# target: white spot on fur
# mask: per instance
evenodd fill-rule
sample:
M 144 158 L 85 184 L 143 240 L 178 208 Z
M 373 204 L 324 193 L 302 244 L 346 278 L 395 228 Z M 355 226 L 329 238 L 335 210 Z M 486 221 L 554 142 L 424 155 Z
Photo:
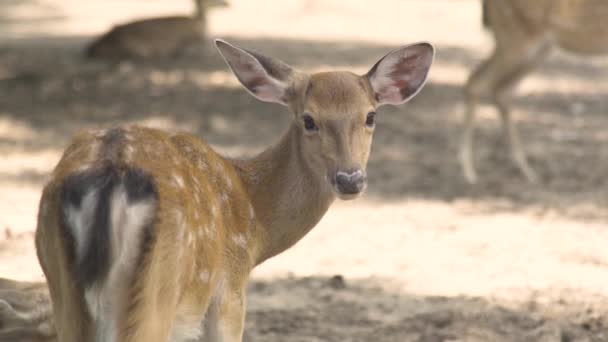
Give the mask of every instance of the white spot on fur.
M 201 281 L 206 283 L 209 282 L 210 276 L 210 272 L 208 270 L 204 270 L 199 273 L 199 277 Z
M 232 238 L 233 242 L 238 246 L 244 248 L 246 248 L 247 244 L 247 240 L 243 234 L 239 234 L 237 235 L 233 235 Z
M 212 204 L 210 209 L 211 216 L 211 220 L 215 220 L 217 218 L 218 214 L 218 209 L 216 205 L 214 204 Z
M 125 140 L 127 140 L 129 142 L 133 142 L 134 140 L 134 139 L 131 133 L 130 134 L 130 130 L 128 129 L 129 128 L 125 129 L 126 134 L 125 132 L 124 136 Z
M 187 233 L 187 244 L 190 245 L 193 243 L 193 235 L 191 233 Z
M 134 149 L 132 145 L 126 145 L 124 150 L 124 154 L 126 161 L 131 161 L 134 153 Z
M 228 189 L 232 189 L 233 188 L 233 184 L 232 181 L 230 177 L 226 177 L 226 186 Z
M 225 192 L 221 192 L 220 195 L 220 200 L 223 204 L 224 203 L 228 202 L 229 198 L 228 194 Z
M 184 186 L 184 181 L 182 177 L 180 175 L 174 174 L 173 179 L 174 184 L 178 187 L 183 188 Z
M 255 218 L 255 212 L 253 207 L 250 203 L 249 205 L 249 216 L 250 220 L 254 220 Z
M 105 129 L 98 129 L 100 130 L 95 130 L 90 133 L 97 138 L 101 138 L 105 136 L 107 132 L 107 130 Z

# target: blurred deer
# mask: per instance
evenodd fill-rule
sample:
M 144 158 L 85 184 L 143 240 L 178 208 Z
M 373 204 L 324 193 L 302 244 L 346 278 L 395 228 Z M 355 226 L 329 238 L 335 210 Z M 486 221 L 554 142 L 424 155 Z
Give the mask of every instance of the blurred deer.
M 51 304 L 47 285 L 43 283 L 18 282 L 0 278 L 0 341 L 23 342 L 48 342 L 56 340 L 55 328 L 53 322 Z
M 195 0 L 196 12 L 194 16 L 177 16 L 145 19 L 121 25 L 116 26 L 88 46 L 86 53 L 86 57 L 113 60 L 156 58 L 164 58 L 177 56 L 189 47 L 202 43 L 206 37 L 207 23 L 207 9 L 214 7 L 224 7 L 229 4 L 223 0 Z
M 511 116 L 510 97 L 515 86 L 543 60 L 554 46 L 582 55 L 608 53 L 608 2 L 604 0 L 482 0 L 484 24 L 490 28 L 494 35 L 495 47 L 491 56 L 475 69 L 470 76 L 465 89 L 466 111 L 463 136 L 460 145 L 460 160 L 464 175 L 469 182 L 474 183 L 477 179 L 473 158 L 473 132 L 476 107 L 482 96 L 489 96 L 492 103 L 497 107 L 502 119 L 504 136 L 514 162 L 529 182 L 535 182 L 538 178 L 528 162 Z
M 233 342 L 242 341 L 246 302 L 245 291 L 250 272 L 257 265 L 291 247 L 316 225 L 336 198 L 347 200 L 356 198 L 366 189 L 366 168 L 376 121 L 376 109 L 381 106 L 402 104 L 417 94 L 425 82 L 434 54 L 431 44 L 421 43 L 403 47 L 386 54 L 364 76 L 342 71 L 305 74 L 280 61 L 218 40 L 216 46 L 237 78 L 250 94 L 262 101 L 278 103 L 290 110 L 293 120 L 278 142 L 252 159 L 239 160 L 222 157 L 203 141 L 188 133 L 171 134 L 151 128 L 126 127 L 80 132 L 65 151 L 41 197 L 36 238 L 38 258 L 48 282 L 58 340 L 64 342 L 97 341 L 147 342 L 196 340 Z

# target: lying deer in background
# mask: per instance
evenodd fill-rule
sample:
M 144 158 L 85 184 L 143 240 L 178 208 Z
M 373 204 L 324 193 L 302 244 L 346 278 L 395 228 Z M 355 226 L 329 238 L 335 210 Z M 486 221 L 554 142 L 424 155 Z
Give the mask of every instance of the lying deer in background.
M 51 305 L 48 290 L 46 283 L 40 282 L 35 283 L 25 282 L 19 282 L 6 279 L 0 278 L 0 341 L 21 342 L 46 342 L 55 341 L 55 329 L 52 317 Z
M 116 26 L 88 46 L 86 50 L 86 57 L 112 60 L 133 59 L 158 58 L 174 57 L 189 47 L 197 45 L 205 40 L 207 28 L 207 9 L 214 7 L 224 7 L 229 4 L 223 0 L 195 0 L 196 12 L 193 17 L 183 16 L 177 16 L 146 19 Z
M 605 21 L 608 14 L 608 3 L 604 0 L 482 0 L 484 21 L 492 30 L 495 40 L 495 48 L 490 58 L 485 61 L 471 74 L 465 88 L 466 104 L 465 127 L 460 146 L 460 160 L 464 175 L 469 182 L 474 183 L 477 179 L 473 158 L 473 136 L 475 112 L 481 96 L 489 95 L 492 102 L 497 108 L 502 118 L 505 139 L 509 147 L 512 159 L 516 165 L 530 182 L 536 182 L 538 177 L 529 165 L 511 117 L 510 98 L 512 91 L 519 81 L 529 73 L 547 56 L 553 46 L 557 46 L 565 50 L 583 55 L 608 52 L 608 26 Z
M 378 61 L 366 75 L 359 76 L 349 72 L 326 72 L 307 75 L 277 60 L 216 40 L 216 46 L 242 85 L 254 96 L 263 101 L 282 104 L 292 112 L 293 120 L 279 142 L 252 159 L 234 160 L 222 157 L 197 137 L 186 133 L 171 134 L 150 128 L 130 127 L 84 132 L 76 136 L 58 164 L 45 188 L 40 202 L 36 241 L 38 257 L 48 282 L 59 341 L 189 341 L 204 337 L 206 341 L 242 341 L 245 313 L 245 291 L 250 272 L 257 265 L 291 247 L 317 224 L 336 197 L 347 200 L 357 198 L 366 188 L 366 170 L 376 119 L 376 109 L 383 105 L 399 105 L 413 97 L 423 87 L 435 52 L 430 44 L 421 43 L 394 50 Z

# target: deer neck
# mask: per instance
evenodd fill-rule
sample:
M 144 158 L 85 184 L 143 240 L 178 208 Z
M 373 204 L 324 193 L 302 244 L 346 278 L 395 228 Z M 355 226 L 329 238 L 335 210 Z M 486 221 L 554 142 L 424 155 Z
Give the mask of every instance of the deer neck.
M 207 0 L 195 0 L 195 10 L 194 17 L 205 29 L 206 23 Z
M 329 208 L 335 197 L 327 181 L 317 174 L 302 155 L 302 137 L 293 123 L 279 142 L 257 156 L 248 160 L 235 161 L 235 166 L 249 195 L 260 226 L 256 230 L 258 245 L 258 251 L 256 256 L 256 265 L 271 257 L 276 255 L 292 246 L 311 230 L 319 221 Z

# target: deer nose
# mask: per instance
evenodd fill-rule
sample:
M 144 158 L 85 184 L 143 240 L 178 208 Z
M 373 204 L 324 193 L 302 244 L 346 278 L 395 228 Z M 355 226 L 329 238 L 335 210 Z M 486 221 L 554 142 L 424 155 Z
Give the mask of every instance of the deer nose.
M 338 171 L 335 176 L 335 182 L 337 190 L 342 194 L 346 195 L 350 195 L 357 194 L 363 191 L 366 185 L 366 177 L 365 173 L 360 169 L 355 170 L 343 171 Z

